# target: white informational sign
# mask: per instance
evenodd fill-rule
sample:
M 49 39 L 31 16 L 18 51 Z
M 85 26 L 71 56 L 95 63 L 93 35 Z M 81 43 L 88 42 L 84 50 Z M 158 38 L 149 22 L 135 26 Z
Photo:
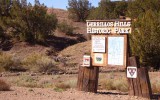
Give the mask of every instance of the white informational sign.
M 104 59 L 103 54 L 97 53 L 95 53 L 94 58 L 95 65 L 96 64 L 103 64 L 104 63 Z
M 127 78 L 137 78 L 137 67 L 134 67 L 131 66 L 127 67 Z
M 124 37 L 108 37 L 108 64 L 111 65 L 123 65 L 124 63 Z
M 83 58 L 83 65 L 81 66 L 90 67 L 90 61 L 91 63 L 90 59 L 91 57 L 87 55 L 84 55 Z
M 104 53 L 105 51 L 105 37 L 95 36 L 93 36 L 92 39 L 92 52 L 100 52 Z

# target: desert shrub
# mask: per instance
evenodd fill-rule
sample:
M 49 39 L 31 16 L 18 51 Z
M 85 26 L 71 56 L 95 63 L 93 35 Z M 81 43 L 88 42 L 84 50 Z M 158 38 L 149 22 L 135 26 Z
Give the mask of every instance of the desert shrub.
M 90 9 L 92 8 L 91 3 L 87 0 L 68 0 L 68 7 L 69 5 L 68 9 L 69 13 L 69 18 L 70 18 L 75 21 L 80 21 L 82 22 L 86 21 L 87 16 L 88 17 Z
M 131 2 L 131 3 L 129 6 L 129 17 L 133 18 L 135 19 L 132 24 L 132 33 L 134 34 L 130 34 L 131 36 L 130 41 L 131 45 L 132 55 L 134 55 L 139 56 L 140 60 L 141 66 L 150 67 L 154 67 L 155 69 L 159 69 L 160 67 L 160 61 L 159 63 L 160 57 L 160 39 L 159 41 L 160 35 L 160 28 L 158 27 L 160 24 L 159 17 L 160 19 L 160 8 L 159 6 L 160 2 L 157 0 L 147 0 L 142 3 L 141 0 L 135 0 L 135 2 Z
M 68 35 L 72 35 L 73 33 L 74 27 L 71 25 L 67 24 L 67 22 L 65 21 L 61 22 L 63 23 L 58 24 L 58 30 L 61 32 L 63 32 L 67 34 Z
M 47 72 L 51 71 L 55 69 L 57 69 L 56 64 L 56 62 L 47 56 L 36 54 L 35 54 L 28 56 L 23 62 L 23 66 L 29 70 L 29 71 L 38 72 Z
M 28 76 L 21 76 L 17 79 L 13 81 L 15 82 L 12 82 L 13 84 L 17 86 L 28 87 L 33 88 L 38 87 L 36 88 L 40 87 L 37 85 L 38 79 L 34 77 Z
M 128 90 L 128 84 L 126 80 L 122 79 L 118 79 L 114 81 L 113 86 L 114 88 L 115 86 L 116 90 L 122 91 L 123 92 L 127 92 Z
M 13 56 L 9 55 L 3 53 L 1 54 L 0 55 L 0 67 L 1 71 L 7 70 L 5 71 L 10 71 L 11 68 L 14 63 L 12 59 L 12 57 Z
M 155 93 L 160 93 L 160 82 L 159 78 L 153 78 L 155 79 L 151 79 L 151 84 L 152 92 Z
M 5 12 L 9 15 L 3 15 L 1 19 L 2 20 L 0 24 L 0 26 L 3 26 L 4 32 L 8 30 L 8 28 L 12 27 L 12 29 L 10 32 L 10 34 L 5 34 L 7 35 L 13 39 L 14 38 L 15 38 L 20 41 L 31 42 L 29 43 L 38 42 L 44 42 L 47 38 L 50 33 L 55 30 L 57 25 L 57 21 L 58 21 L 55 14 L 48 14 L 47 12 L 47 8 L 43 5 L 42 4 L 31 6 L 33 5 L 29 4 L 26 3 L 24 7 L 23 4 L 19 1 L 15 1 L 15 0 L 13 2 L 12 1 L 12 7 L 10 2 L 3 2 L 5 1 L 0 2 L 0 4 L 2 7 L 10 7 L 8 8 L 2 8 L 5 9 L 9 9 L 4 11 Z M 6 5 L 7 3 L 7 6 Z M 6 12 L 7 11 L 9 12 Z
M 107 90 L 118 90 L 123 92 L 127 92 L 128 90 L 128 84 L 126 80 L 122 79 L 109 79 L 105 81 L 103 81 L 101 82 L 102 86 L 102 88 L 106 89 Z
M 5 81 L 0 79 L 0 91 L 6 91 L 10 90 L 10 85 L 5 82 Z
M 20 59 L 16 57 L 15 57 L 12 55 L 7 54 L 3 53 L 1 53 L 0 56 L 0 71 L 24 71 L 26 70 L 22 67 L 22 63 Z
M 57 62 L 55 62 L 51 59 L 48 57 L 46 57 L 42 56 L 40 60 L 39 58 L 36 62 L 39 67 L 38 70 L 40 72 L 45 72 L 50 71 L 57 66 L 54 64 Z
M 68 84 L 70 88 L 76 88 L 77 84 L 77 80 L 75 79 L 71 79 L 73 80 L 70 80 L 64 83 L 67 84 Z
M 95 8 L 93 8 L 91 9 L 89 15 L 87 19 L 92 20 L 101 20 L 112 19 L 116 19 L 120 17 L 118 16 L 125 16 L 127 12 L 127 10 L 128 2 L 124 1 L 117 2 L 113 2 L 110 0 L 102 0 L 99 2 L 99 6 Z
M 107 80 L 105 83 L 105 89 L 110 90 L 115 90 L 116 89 L 113 85 L 113 80 Z

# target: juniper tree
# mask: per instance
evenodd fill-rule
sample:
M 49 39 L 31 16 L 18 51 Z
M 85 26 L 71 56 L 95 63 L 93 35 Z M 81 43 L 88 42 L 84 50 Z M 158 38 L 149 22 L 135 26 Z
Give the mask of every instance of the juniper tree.
M 68 16 L 75 21 L 82 21 L 82 22 L 86 21 L 87 18 L 89 14 L 91 7 L 91 3 L 87 0 L 68 0 L 68 6 L 69 4 L 68 10 L 70 15 Z
M 160 35 L 160 29 L 156 26 L 160 26 L 160 21 L 158 21 L 158 17 L 160 17 L 158 14 L 159 13 L 154 13 L 154 12 L 150 10 L 148 11 L 140 17 L 137 20 L 134 25 L 134 30 L 132 34 L 131 35 L 131 45 L 133 54 L 139 56 L 140 58 L 141 63 L 143 66 L 147 66 L 158 67 L 160 63 L 159 64 L 160 56 L 160 39 L 159 41 Z

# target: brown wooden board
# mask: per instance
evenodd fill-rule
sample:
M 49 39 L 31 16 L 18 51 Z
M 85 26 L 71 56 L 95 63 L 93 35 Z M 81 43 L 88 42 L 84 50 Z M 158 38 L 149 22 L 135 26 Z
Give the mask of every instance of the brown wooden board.
M 98 82 L 99 67 L 92 67 L 94 66 L 88 67 L 84 67 L 80 66 L 79 71 L 78 78 L 77 87 L 79 91 L 93 92 L 96 93 L 97 92 Z
M 138 73 L 136 74 L 138 74 L 136 79 L 129 78 L 128 80 L 129 86 L 129 95 L 135 96 L 139 96 L 143 97 L 148 98 L 150 99 L 152 94 L 150 81 L 149 78 L 148 72 L 147 68 L 145 68 L 141 67 L 143 68 L 138 68 Z M 137 57 L 131 57 L 130 56 L 128 65 L 130 66 L 139 67 L 139 61 Z
M 91 51 L 92 65 L 94 66 L 96 66 L 103 67 L 101 66 L 106 67 L 113 67 L 122 68 L 126 68 L 127 64 L 126 65 L 127 61 L 126 62 L 127 58 L 127 48 L 128 50 L 127 45 L 127 35 L 92 35 L 92 37 L 105 37 L 106 41 L 105 45 L 106 47 L 105 48 L 105 52 L 93 52 L 92 48 L 94 47 L 91 47 Z M 108 54 L 108 50 L 111 48 L 108 48 L 108 38 L 110 38 L 111 37 L 120 37 L 124 38 L 124 46 L 123 51 L 124 49 L 123 54 L 123 64 L 121 65 L 114 65 L 108 64 L 108 60 L 109 62 L 108 57 L 109 57 Z M 96 56 L 98 55 L 103 56 L 103 63 L 97 63 L 96 60 Z
M 91 45 L 91 51 L 92 65 L 95 66 L 99 66 L 100 67 L 108 65 L 107 64 L 106 60 L 107 62 L 107 56 L 106 58 L 107 54 L 107 52 L 106 54 L 107 50 L 106 46 L 107 48 L 107 43 L 105 43 L 105 52 L 93 52 L 92 49 L 93 48 Z M 103 57 L 103 63 L 97 63 L 96 60 L 96 55 L 104 56 Z M 107 42 L 107 35 L 92 35 L 92 39 L 94 37 L 105 37 L 105 42 Z

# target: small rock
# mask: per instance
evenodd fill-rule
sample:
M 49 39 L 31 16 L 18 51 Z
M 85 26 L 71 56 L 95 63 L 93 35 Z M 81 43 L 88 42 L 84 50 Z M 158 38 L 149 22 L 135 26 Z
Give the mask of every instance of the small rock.
M 36 76 L 36 73 L 31 73 L 30 76 Z

